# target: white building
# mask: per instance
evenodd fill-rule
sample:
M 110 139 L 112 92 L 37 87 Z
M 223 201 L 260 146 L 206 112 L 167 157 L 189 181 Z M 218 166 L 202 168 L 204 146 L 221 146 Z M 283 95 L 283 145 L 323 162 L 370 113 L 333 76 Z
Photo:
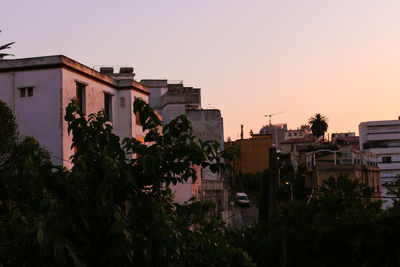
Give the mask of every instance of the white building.
M 62 55 L 52 56 L 6 60 L 0 60 L 0 99 L 9 105 L 15 114 L 20 136 L 32 136 L 48 149 L 55 164 L 71 167 L 70 158 L 73 153 L 71 149 L 72 138 L 67 131 L 67 123 L 64 119 L 66 107 L 74 97 L 78 97 L 82 109 L 85 114 L 95 113 L 104 108 L 116 134 L 122 138 L 127 137 L 144 137 L 142 127 L 137 125 L 132 106 L 135 97 L 141 97 L 147 102 L 149 93 L 147 88 L 134 80 L 133 68 L 121 68 L 119 73 L 114 74 L 112 68 L 104 68 L 104 74 Z
M 373 121 L 360 123 L 359 128 L 360 138 L 359 136 L 360 144 L 360 149 L 372 152 L 378 156 L 378 164 L 380 172 L 382 187 L 382 196 L 384 201 L 386 196 L 388 197 L 386 188 L 383 185 L 388 182 L 393 182 L 397 180 L 400 174 L 400 120 L 388 120 L 384 121 Z M 384 205 L 384 207 L 391 205 L 391 201 L 389 199 Z
M 294 130 L 286 130 L 286 132 L 284 134 L 284 141 L 286 141 L 292 139 L 302 139 L 306 137 L 307 136 L 311 135 L 311 129 L 309 125 L 302 125 L 301 127 Z
M 194 135 L 198 137 L 202 140 L 217 140 L 220 144 L 220 150 L 224 149 L 223 119 L 219 109 L 201 109 L 201 90 L 198 88 L 188 87 L 184 86 L 182 82 L 178 83 L 168 83 L 167 80 L 147 79 L 140 82 L 147 87 L 150 93 L 149 100 L 149 104 L 162 116 L 164 124 L 185 113 L 192 123 Z M 224 217 L 228 218 L 228 192 L 223 178 L 220 174 L 211 172 L 209 168 L 202 168 L 196 167 L 200 173 L 194 184 L 190 179 L 187 183 L 179 184 L 172 188 L 175 194 L 175 200 L 179 202 L 187 201 L 192 196 L 201 196 L 207 199 L 215 201 L 217 205 L 217 211 Z

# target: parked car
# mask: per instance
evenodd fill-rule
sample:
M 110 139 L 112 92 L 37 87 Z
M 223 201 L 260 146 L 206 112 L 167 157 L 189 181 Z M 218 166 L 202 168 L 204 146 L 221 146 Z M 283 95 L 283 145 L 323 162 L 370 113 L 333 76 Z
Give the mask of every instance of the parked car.
M 250 202 L 246 193 L 241 192 L 237 192 L 239 193 L 236 193 L 235 198 L 235 203 L 239 206 L 250 206 Z

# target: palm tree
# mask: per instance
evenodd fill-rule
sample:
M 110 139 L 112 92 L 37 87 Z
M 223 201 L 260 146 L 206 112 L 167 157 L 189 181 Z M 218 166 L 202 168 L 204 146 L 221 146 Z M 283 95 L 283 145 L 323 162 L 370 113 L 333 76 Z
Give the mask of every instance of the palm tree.
M 311 131 L 314 137 L 317 138 L 324 135 L 328 128 L 328 124 L 327 123 L 328 119 L 326 116 L 319 114 L 321 113 L 316 113 L 314 116 L 309 119 L 309 123 L 311 127 Z
M 10 42 L 12 43 L 8 43 L 4 45 L 0 45 L 0 60 L 4 58 L 2 57 L 9 56 L 13 56 L 15 55 L 4 53 L 2 53 L 1 50 L 9 49 L 11 45 L 15 43 L 16 42 Z M 1 29 L 0 32 L 1 34 Z

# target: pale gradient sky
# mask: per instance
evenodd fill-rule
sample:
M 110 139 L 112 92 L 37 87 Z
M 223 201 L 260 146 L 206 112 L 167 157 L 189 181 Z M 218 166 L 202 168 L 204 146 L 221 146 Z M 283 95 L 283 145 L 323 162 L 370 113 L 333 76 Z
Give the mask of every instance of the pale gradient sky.
M 329 117 L 329 132 L 354 131 L 358 134 L 358 124 L 363 121 L 397 119 L 400 113 L 400 1 L 345 0 L 341 1 L 262 0 L 209 0 L 193 1 L 187 0 L 97 1 L 14 0 L 1 3 L 0 29 L 4 31 L 0 36 L 0 44 L 11 41 L 17 42 L 10 51 L 16 58 L 63 54 L 89 66 L 98 65 L 116 65 L 133 66 L 138 80 L 145 78 L 166 78 L 172 80 L 183 80 L 185 85 L 202 88 L 202 104 L 205 108 L 210 106 L 220 109 L 224 119 L 225 139 L 229 136 L 233 139 L 239 138 L 240 124 L 244 124 L 246 138 L 251 128 L 256 133 L 267 121 L 264 114 L 287 111 L 272 118 L 273 123 L 287 122 L 289 128 L 297 128 L 317 112 Z

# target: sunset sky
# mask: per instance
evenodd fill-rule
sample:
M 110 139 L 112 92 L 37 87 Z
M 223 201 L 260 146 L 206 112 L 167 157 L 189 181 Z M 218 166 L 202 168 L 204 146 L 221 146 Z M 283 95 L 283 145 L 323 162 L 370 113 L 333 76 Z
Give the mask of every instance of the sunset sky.
M 183 80 L 184 85 L 202 88 L 202 106 L 220 109 L 224 120 L 225 138 L 239 138 L 240 124 L 244 124 L 246 138 L 251 129 L 257 133 L 266 122 L 265 114 L 286 111 L 271 118 L 273 123 L 287 123 L 289 128 L 294 129 L 305 123 L 314 113 L 322 113 L 329 118 L 329 133 L 355 131 L 358 135 L 358 126 L 361 121 L 397 119 L 400 114 L 400 1 L 374 1 L 362 0 L 358 1 L 246 0 L 209 0 L 193 1 L 187 0 L 97 1 L 40 1 L 22 1 L 14 0 L 1 3 L 0 30 L 0 44 L 17 41 L 10 51 L 18 58 L 63 54 L 88 66 L 99 65 L 111 65 L 134 66 L 137 79 L 165 78 L 171 80 Z

